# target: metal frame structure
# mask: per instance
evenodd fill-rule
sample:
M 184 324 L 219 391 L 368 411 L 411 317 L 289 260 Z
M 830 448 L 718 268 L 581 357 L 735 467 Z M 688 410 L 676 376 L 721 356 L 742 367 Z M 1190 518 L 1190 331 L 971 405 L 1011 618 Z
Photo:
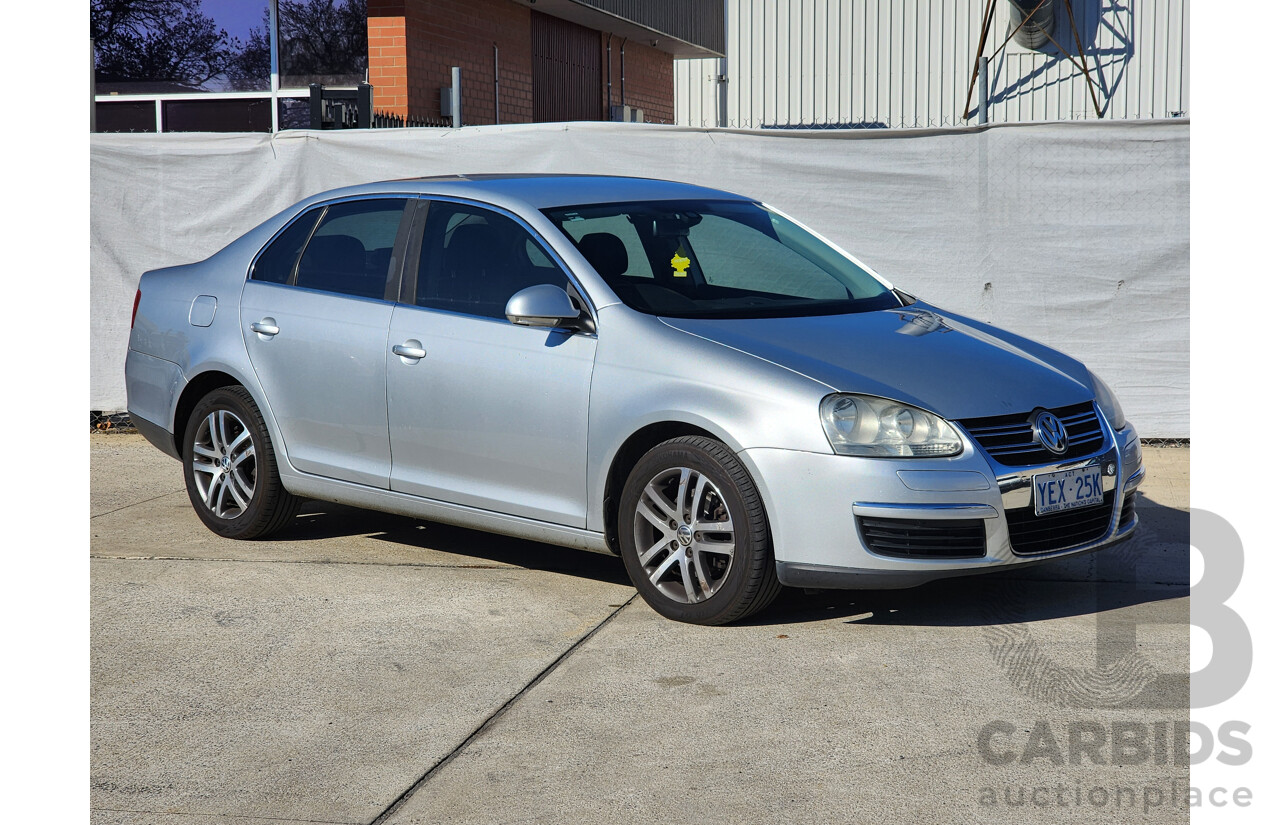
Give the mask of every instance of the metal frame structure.
M 983 54 L 994 18 L 996 0 L 986 0 L 979 40 L 962 115 L 963 120 L 970 120 L 970 105 L 975 84 L 985 66 L 984 61 L 998 56 L 1041 8 L 1053 0 L 1041 0 L 1028 12 L 1023 15 L 1017 26 L 1012 28 L 1004 40 L 989 58 Z M 1089 70 L 1086 55 L 1076 22 L 1071 0 L 1063 0 L 1079 57 L 1079 63 L 1048 31 L 1040 27 L 1040 31 L 1052 43 L 1073 66 L 1084 73 L 1096 115 L 1100 120 L 1103 116 L 1096 92 L 1096 88 Z M 986 122 L 985 110 L 978 113 L 981 124 Z M 985 107 L 985 89 L 982 98 Z

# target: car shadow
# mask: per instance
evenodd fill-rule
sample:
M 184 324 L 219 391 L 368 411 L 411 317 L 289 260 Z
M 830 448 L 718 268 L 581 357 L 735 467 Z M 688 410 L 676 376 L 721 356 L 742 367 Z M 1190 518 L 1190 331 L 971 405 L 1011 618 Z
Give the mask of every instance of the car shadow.
M 616 557 L 391 514 L 309 499 L 292 523 L 272 536 L 275 541 L 303 541 L 360 536 L 404 546 L 464 556 L 456 564 L 476 567 L 506 565 L 591 579 L 603 582 L 629 586 L 630 582 L 620 559 Z
M 1020 570 L 941 580 L 906 590 L 866 591 L 785 589 L 774 605 L 738 624 L 745 626 L 767 626 L 843 619 L 850 624 L 914 626 L 980 626 L 1031 622 L 1089 614 L 1189 596 L 1190 513 L 1154 503 L 1139 492 L 1137 506 L 1140 524 L 1134 539 L 1088 556 L 1056 560 Z M 620 558 L 326 502 L 308 501 L 295 521 L 275 535 L 276 540 L 301 541 L 361 536 L 410 547 L 462 556 L 457 564 L 469 566 L 505 565 L 631 586 Z

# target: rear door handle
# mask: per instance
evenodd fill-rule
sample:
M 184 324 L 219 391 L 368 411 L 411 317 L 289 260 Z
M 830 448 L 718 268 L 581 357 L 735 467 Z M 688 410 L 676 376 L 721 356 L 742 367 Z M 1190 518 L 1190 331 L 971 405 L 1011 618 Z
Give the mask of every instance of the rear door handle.
M 267 337 L 271 337 L 276 335 L 281 331 L 277 325 L 274 318 L 267 317 L 258 322 L 251 323 L 250 329 L 254 332 Z
M 392 352 L 404 359 L 419 360 L 426 357 L 426 352 L 419 341 L 411 339 L 401 344 L 392 346 Z

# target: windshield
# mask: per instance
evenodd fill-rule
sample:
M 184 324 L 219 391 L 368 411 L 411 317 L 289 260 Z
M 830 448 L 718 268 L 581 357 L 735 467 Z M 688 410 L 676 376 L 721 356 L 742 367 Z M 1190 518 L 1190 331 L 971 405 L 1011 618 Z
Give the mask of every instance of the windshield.
M 736 201 L 676 201 L 589 205 L 542 210 L 566 234 L 624 303 L 641 313 L 682 318 L 749 318 L 837 314 L 885 309 L 903 305 L 892 290 L 841 252 L 798 224 L 761 204 Z

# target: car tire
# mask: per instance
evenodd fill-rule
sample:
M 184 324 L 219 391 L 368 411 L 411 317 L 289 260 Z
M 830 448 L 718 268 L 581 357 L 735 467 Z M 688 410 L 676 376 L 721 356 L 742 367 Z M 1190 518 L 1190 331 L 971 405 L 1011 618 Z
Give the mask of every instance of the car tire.
M 631 471 L 620 496 L 618 530 L 620 547 L 626 569 L 639 594 L 660 614 L 670 619 L 704 625 L 719 625 L 744 618 L 768 606 L 780 593 L 764 506 L 748 471 L 729 448 L 712 438 L 688 435 L 663 442 L 646 453 Z
M 188 422 L 183 440 L 183 469 L 188 495 L 198 516 L 209 529 L 220 536 L 236 539 L 251 539 L 264 537 L 280 529 L 296 515 L 302 501 L 284 489 L 279 477 L 273 447 L 261 413 L 247 390 L 237 385 L 214 389 L 197 403 Z

